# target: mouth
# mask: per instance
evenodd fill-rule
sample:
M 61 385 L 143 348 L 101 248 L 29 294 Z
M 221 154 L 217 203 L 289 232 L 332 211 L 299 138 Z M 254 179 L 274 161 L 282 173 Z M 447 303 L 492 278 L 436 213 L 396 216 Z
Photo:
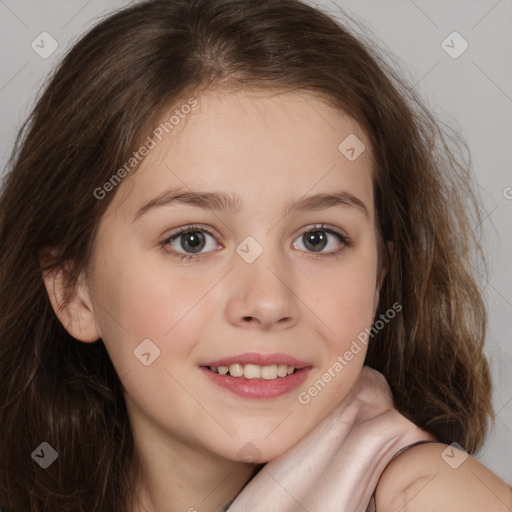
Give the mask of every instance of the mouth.
M 284 378 L 297 372 L 298 368 L 284 364 L 275 365 L 270 365 L 260 366 L 262 365 L 234 363 L 228 366 L 221 365 L 219 366 L 211 366 L 205 367 L 210 370 L 210 371 L 220 375 L 227 375 L 235 378 L 248 379 L 256 379 L 273 380 L 279 378 Z
M 245 398 L 253 398 L 260 399 L 277 397 L 291 391 L 302 383 L 313 366 L 285 354 L 264 354 L 250 353 L 201 364 L 200 368 L 209 379 L 219 386 Z

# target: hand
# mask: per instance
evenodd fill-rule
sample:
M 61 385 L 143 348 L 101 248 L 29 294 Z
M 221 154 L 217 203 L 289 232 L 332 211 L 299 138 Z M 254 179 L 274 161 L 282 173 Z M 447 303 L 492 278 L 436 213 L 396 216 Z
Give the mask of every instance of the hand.
M 402 448 L 418 441 L 435 439 L 432 435 L 422 430 L 408 420 L 394 408 L 391 392 L 383 374 L 364 366 L 357 381 L 343 400 L 324 420 L 281 456 L 267 463 L 243 490 L 229 508 L 229 512 L 293 512 L 303 510 L 310 512 L 365 512 L 382 472 L 395 453 Z

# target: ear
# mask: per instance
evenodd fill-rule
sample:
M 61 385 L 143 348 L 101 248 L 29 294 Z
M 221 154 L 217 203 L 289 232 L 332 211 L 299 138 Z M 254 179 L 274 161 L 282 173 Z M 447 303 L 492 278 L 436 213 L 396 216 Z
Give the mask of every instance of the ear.
M 83 273 L 81 274 L 75 285 L 70 286 L 66 278 L 64 270 L 61 268 L 44 271 L 42 273 L 44 282 L 53 308 L 61 323 L 71 336 L 83 342 L 93 342 L 98 340 L 101 336 L 97 326 L 90 292 Z
M 388 270 L 388 268 L 383 263 L 380 273 L 375 291 L 374 304 L 373 316 L 375 317 L 379 302 L 379 296 L 381 288 Z M 388 252 L 389 258 L 390 260 L 394 250 L 394 241 L 387 241 L 385 247 Z

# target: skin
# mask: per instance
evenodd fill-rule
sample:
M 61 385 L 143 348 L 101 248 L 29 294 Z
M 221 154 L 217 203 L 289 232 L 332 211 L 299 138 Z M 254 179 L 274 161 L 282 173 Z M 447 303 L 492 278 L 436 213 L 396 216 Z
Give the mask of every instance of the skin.
M 452 449 L 443 444 L 434 443 L 416 446 L 406 451 L 391 462 L 383 473 L 377 486 L 375 496 L 376 508 L 378 512 L 426 512 L 435 510 L 437 512 L 452 512 L 456 510 L 473 511 L 506 512 L 512 510 L 512 488 L 475 458 L 461 451 Z
M 278 457 L 328 415 L 347 393 L 360 372 L 366 351 L 364 345 L 340 374 L 307 405 L 300 404 L 296 395 L 317 380 L 350 346 L 359 333 L 371 326 L 378 300 L 377 248 L 369 149 L 351 163 L 337 148 L 349 134 L 355 134 L 369 148 L 368 139 L 353 120 L 309 94 L 256 92 L 222 93 L 204 93 L 190 116 L 149 154 L 138 171 L 119 186 L 100 224 L 90 268 L 59 314 L 64 327 L 76 338 L 88 343 L 102 338 L 123 385 L 134 438 L 144 463 L 144 492 L 148 510 L 214 510 L 230 500 L 250 476 L 255 466 L 241 461 L 237 453 L 250 442 L 258 449 L 261 463 Z M 198 368 L 200 363 L 252 351 L 267 354 L 276 352 L 289 354 L 312 365 L 307 381 L 295 391 L 267 400 L 246 399 L 211 384 Z M 173 204 L 155 208 L 134 221 L 137 210 L 164 191 L 180 185 L 187 189 L 237 193 L 245 204 L 238 213 L 200 209 L 191 205 Z M 319 210 L 282 214 L 286 202 L 308 195 L 341 189 L 355 195 L 365 206 L 367 213 L 353 206 L 337 205 Z M 216 237 L 207 236 L 202 256 L 187 262 L 180 258 L 186 251 L 177 239 L 170 246 L 161 244 L 181 226 L 200 224 Z M 327 245 L 318 252 L 306 246 L 299 229 L 325 222 L 354 242 L 347 247 L 333 234 L 327 233 Z M 132 353 L 144 339 L 151 339 L 162 353 L 150 366 L 144 366 Z M 246 263 L 235 250 L 248 235 L 254 238 L 264 251 L 253 263 Z M 46 277 L 47 287 L 59 289 L 59 276 Z M 53 300 L 56 308 L 65 301 L 57 295 Z M 325 256 L 342 247 L 337 255 Z
M 44 275 L 51 302 L 63 325 L 76 339 L 90 343 L 102 338 L 123 385 L 129 418 L 136 446 L 142 462 L 143 476 L 137 488 L 142 504 L 131 512 L 217 510 L 232 499 L 251 475 L 257 465 L 241 460 L 240 450 L 255 449 L 260 463 L 277 459 L 315 427 L 342 401 L 360 374 L 366 351 L 365 345 L 330 383 L 306 405 L 299 403 L 298 393 L 311 387 L 349 348 L 353 340 L 372 324 L 378 302 L 378 288 L 385 274 L 377 267 L 377 247 L 369 140 L 354 120 L 309 93 L 226 92 L 218 91 L 201 94 L 198 107 L 150 152 L 138 170 L 120 183 L 99 227 L 90 266 L 71 293 L 66 293 L 61 272 Z M 240 397 L 211 383 L 199 367 L 201 363 L 247 352 L 286 353 L 312 365 L 306 381 L 297 389 L 273 399 L 256 400 Z M 177 185 L 189 190 L 237 193 L 243 202 L 238 213 L 175 203 L 152 208 L 136 219 L 137 212 L 147 203 Z M 285 203 L 309 195 L 342 189 L 360 200 L 367 212 L 348 204 L 284 215 Z M 325 232 L 328 244 L 317 252 L 307 246 L 300 228 L 317 231 L 322 222 L 351 240 L 346 246 L 333 233 Z M 190 237 L 178 235 L 177 229 L 195 223 L 206 237 L 200 255 L 183 262 Z M 355 161 L 349 161 L 337 148 L 349 134 L 355 134 L 367 147 Z M 147 338 L 161 353 L 149 366 L 143 365 L 133 352 Z M 250 264 L 235 250 L 250 235 L 264 251 Z

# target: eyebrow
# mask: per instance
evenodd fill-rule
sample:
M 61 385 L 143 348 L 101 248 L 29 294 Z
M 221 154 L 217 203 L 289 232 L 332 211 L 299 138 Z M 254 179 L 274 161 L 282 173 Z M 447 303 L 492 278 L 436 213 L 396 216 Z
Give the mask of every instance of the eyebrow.
M 148 212 L 162 206 L 169 206 L 174 204 L 191 205 L 206 210 L 214 210 L 234 214 L 238 214 L 242 209 L 245 201 L 236 193 L 230 194 L 218 191 L 194 191 L 186 190 L 180 187 L 176 187 L 162 193 L 142 206 L 135 215 L 134 222 Z M 336 206 L 352 207 L 360 211 L 368 218 L 370 217 L 367 207 L 359 198 L 344 190 L 339 190 L 332 193 L 323 193 L 302 197 L 295 201 L 288 201 L 285 206 L 283 215 L 285 216 L 292 212 L 320 210 Z

